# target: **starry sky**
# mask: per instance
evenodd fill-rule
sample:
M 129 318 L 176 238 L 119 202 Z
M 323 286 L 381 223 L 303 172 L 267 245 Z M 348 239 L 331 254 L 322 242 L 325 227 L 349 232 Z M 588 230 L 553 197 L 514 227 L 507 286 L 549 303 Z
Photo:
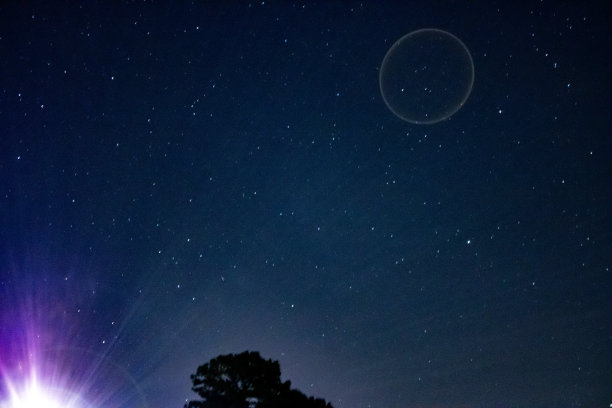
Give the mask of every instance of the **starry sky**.
M 201 364 L 218 355 L 253 350 L 280 362 L 283 376 L 304 393 L 326 399 L 337 408 L 482 407 L 607 407 L 612 401 L 612 201 L 611 82 L 609 68 L 612 40 L 607 2 L 499 1 L 369 2 L 365 1 L 165 2 L 6 2 L 0 4 L 0 366 L 3 378 L 0 399 L 35 368 L 40 382 L 82 399 L 80 407 L 178 408 L 193 397 L 189 376 Z M 476 73 L 472 92 L 463 106 L 449 120 L 422 126 L 400 120 L 385 106 L 379 87 L 380 64 L 391 44 L 408 33 L 428 26 L 446 30 L 461 39 L 471 53 Z

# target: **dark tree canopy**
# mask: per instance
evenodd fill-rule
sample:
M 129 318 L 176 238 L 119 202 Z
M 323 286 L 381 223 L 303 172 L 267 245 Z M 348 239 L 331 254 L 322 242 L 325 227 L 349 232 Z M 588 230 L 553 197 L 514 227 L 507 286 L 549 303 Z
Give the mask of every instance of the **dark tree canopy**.
M 279 363 L 270 359 L 266 360 L 262 358 L 258 352 L 245 352 L 238 354 L 221 355 L 198 367 L 196 373 L 190 376 L 193 383 L 192 390 L 200 396 L 202 400 L 188 402 L 184 408 L 333 408 L 331 404 L 319 399 L 308 397 L 299 391 L 291 388 L 290 380 L 282 383 Z

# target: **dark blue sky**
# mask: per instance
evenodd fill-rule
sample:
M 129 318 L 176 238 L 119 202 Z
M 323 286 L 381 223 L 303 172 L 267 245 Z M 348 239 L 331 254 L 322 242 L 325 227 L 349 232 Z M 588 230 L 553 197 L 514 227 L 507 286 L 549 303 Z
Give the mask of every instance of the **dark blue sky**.
M 196 2 L 190 5 L 158 2 L 8 2 L 0 6 L 0 364 L 5 381 L 15 377 L 33 349 L 56 387 L 75 388 L 93 407 L 179 407 L 192 397 L 189 376 L 199 365 L 220 354 L 253 350 L 280 362 L 283 376 L 304 393 L 327 399 L 337 408 L 476 407 L 607 407 L 612 401 L 611 153 L 609 6 L 604 2 L 374 2 Z M 401 122 L 385 105 L 378 89 L 379 67 L 389 47 L 404 34 L 425 27 L 438 27 L 460 37 L 472 54 L 476 76 L 470 99 L 450 119 L 430 126 Z

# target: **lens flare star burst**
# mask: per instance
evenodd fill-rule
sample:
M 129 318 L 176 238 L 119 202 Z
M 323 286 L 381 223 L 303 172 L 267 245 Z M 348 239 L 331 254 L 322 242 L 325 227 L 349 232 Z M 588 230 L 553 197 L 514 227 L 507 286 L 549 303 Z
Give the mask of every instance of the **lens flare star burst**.
M 70 384 L 60 384 L 58 380 L 60 377 L 45 379 L 39 377 L 35 368 L 31 368 L 24 378 L 20 375 L 22 370 L 18 370 L 17 375 L 9 375 L 4 368 L 1 373 L 2 381 L 1 387 L 7 391 L 8 397 L 6 400 L 0 400 L 0 408 L 93 408 L 76 393 L 68 391 L 65 387 Z
M 62 296 L 52 296 L 46 287 L 33 285 L 18 289 L 4 297 L 0 297 L 0 408 L 149 408 L 139 382 L 130 371 L 130 361 L 118 354 L 115 342 L 97 341 L 96 336 L 90 335 L 92 322 L 77 318 L 65 304 L 66 300 L 76 298 L 72 293 L 66 293 Z
M 10 400 L 5 402 L 0 402 L 0 408 L 6 408 L 86 408 L 87 406 L 76 396 L 67 395 L 63 391 L 50 389 L 35 382 L 21 389 L 10 389 Z
M 74 346 L 36 347 L 33 342 L 27 346 L 18 347 L 14 343 L 0 350 L 0 408 L 148 408 L 148 404 L 135 380 L 122 367 L 107 356 Z

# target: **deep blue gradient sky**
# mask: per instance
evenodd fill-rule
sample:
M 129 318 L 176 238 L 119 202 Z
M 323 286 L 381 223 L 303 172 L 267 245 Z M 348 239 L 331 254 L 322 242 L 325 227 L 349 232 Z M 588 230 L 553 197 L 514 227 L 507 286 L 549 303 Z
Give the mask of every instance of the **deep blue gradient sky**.
M 0 5 L 0 368 L 14 376 L 31 348 L 57 373 L 98 407 L 178 408 L 191 397 L 189 376 L 199 365 L 220 354 L 253 350 L 280 362 L 283 376 L 304 393 L 324 398 L 337 408 L 482 407 L 607 407 L 612 401 L 612 190 L 611 102 L 609 6 L 604 2 L 201 2 L 168 5 L 163 2 L 14 2 Z M 379 93 L 378 70 L 388 48 L 404 34 L 423 27 L 439 27 L 459 37 L 471 51 L 476 71 L 473 92 L 463 107 L 447 121 L 425 127 L 402 122 L 387 109 Z

